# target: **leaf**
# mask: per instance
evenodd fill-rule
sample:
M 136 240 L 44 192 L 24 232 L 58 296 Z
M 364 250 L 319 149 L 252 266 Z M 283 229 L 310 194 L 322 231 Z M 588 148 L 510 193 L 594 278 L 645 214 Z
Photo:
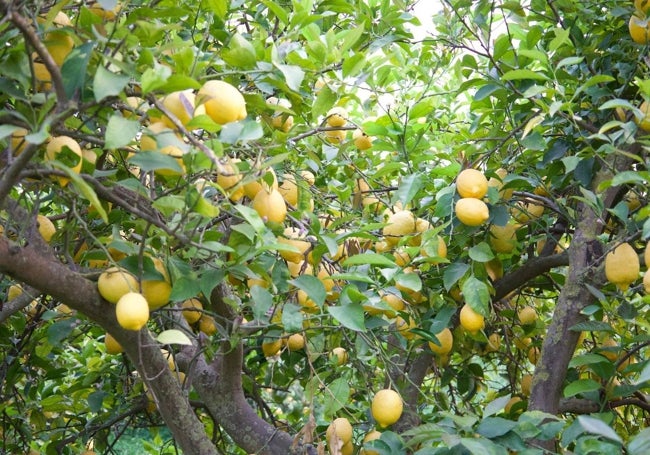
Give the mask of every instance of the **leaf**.
M 345 259 L 342 264 L 343 266 L 364 265 L 374 265 L 390 267 L 397 267 L 394 261 L 383 255 L 376 253 L 361 253 L 352 256 Z
M 74 97 L 76 93 L 84 87 L 87 72 L 87 68 L 94 45 L 94 41 L 89 41 L 74 48 L 66 58 L 61 69 L 63 83 L 66 95 L 70 98 Z
M 490 402 L 486 405 L 483 413 L 484 417 L 488 417 L 497 413 L 504 409 L 505 406 L 511 398 L 510 394 L 505 396 L 499 397 Z
M 96 70 L 93 82 L 93 90 L 96 102 L 98 102 L 108 97 L 115 96 L 121 92 L 128 83 L 130 79 L 128 76 L 116 74 L 108 70 L 101 65 L 99 65 Z
M 531 118 L 526 124 L 522 133 L 521 139 L 522 138 L 523 139 L 537 126 L 542 123 L 543 120 L 545 119 L 546 115 L 545 113 L 541 113 Z
M 303 314 L 300 306 L 292 303 L 288 303 L 283 306 L 282 311 L 282 322 L 284 330 L 289 333 L 298 332 L 303 329 Z
M 140 83 L 143 94 L 143 96 L 154 90 L 164 87 L 167 81 L 172 74 L 171 68 L 165 65 L 161 65 L 156 62 L 154 68 L 149 68 L 143 72 Z
M 68 337 L 76 326 L 78 322 L 75 318 L 68 318 L 55 322 L 47 328 L 47 340 L 50 345 L 54 346 L 58 346 L 61 342 L 63 340 Z
M 175 172 L 182 173 L 183 171 L 176 159 L 172 156 L 161 153 L 157 151 L 147 151 L 136 153 L 128 159 L 129 163 L 137 166 L 144 172 L 156 170 L 170 170 Z
M 300 87 L 304 78 L 305 74 L 303 70 L 298 66 L 294 65 L 276 64 L 275 66 L 280 70 L 284 77 L 288 87 L 292 90 L 298 92 L 300 91 Z
M 489 315 L 490 292 L 487 284 L 473 276 L 470 276 L 463 284 L 461 290 L 466 303 L 476 312 L 487 318 Z
M 251 43 L 242 35 L 236 32 L 232 37 L 227 48 L 222 51 L 222 58 L 226 62 L 234 67 L 249 69 L 255 67 L 256 61 L 257 59 L 255 49 Z
M 446 290 L 448 291 L 466 274 L 470 267 L 468 264 L 457 262 L 450 264 L 446 266 L 443 274 L 443 283 Z
M 260 139 L 264 133 L 261 124 L 254 120 L 243 120 L 241 121 L 228 123 L 223 126 L 220 133 L 219 138 L 222 142 L 229 144 L 244 143 Z
M 487 438 L 492 439 L 504 435 L 517 426 L 517 422 L 499 417 L 487 417 L 480 422 L 476 430 L 479 434 Z M 488 406 L 498 400 L 500 405 L 499 410 L 504 408 L 505 405 L 510 398 L 506 396 L 504 397 L 500 397 L 496 400 L 492 401 Z
M 322 397 L 324 401 L 324 415 L 331 418 L 337 411 L 347 404 L 350 392 L 350 388 L 348 379 L 344 377 L 339 377 L 326 386 L 325 390 L 322 393 Z
M 92 412 L 97 413 L 103 409 L 103 402 L 104 398 L 109 394 L 103 390 L 99 390 L 89 394 L 87 399 L 89 408 Z
M 645 382 L 650 381 L 650 363 L 647 363 L 644 367 L 635 383 L 639 385 Z
M 469 256 L 472 260 L 483 263 L 487 262 L 494 259 L 494 255 L 489 245 L 486 242 L 482 242 L 472 247 L 469 251 Z
M 67 166 L 57 160 L 49 161 L 50 166 L 65 172 L 72 182 L 74 186 L 85 199 L 89 201 L 90 205 L 94 207 L 99 215 L 105 223 L 108 223 L 108 216 L 97 195 L 93 188 L 78 174 Z
M 548 77 L 542 73 L 526 69 L 517 69 L 506 72 L 501 78 L 501 79 L 506 81 L 521 80 L 526 80 L 530 79 L 535 80 L 541 80 L 545 81 L 548 80 Z
M 646 428 L 641 431 L 628 442 L 627 449 L 627 455 L 645 455 L 650 453 L 650 428 Z
M 345 327 L 355 331 L 366 331 L 364 320 L 364 312 L 362 306 L 357 303 L 352 303 L 344 306 L 326 306 L 327 310 L 333 318 Z
M 162 332 L 155 338 L 159 343 L 164 344 L 192 345 L 192 343 L 188 336 L 183 332 L 177 329 L 170 329 Z
M 583 429 L 589 433 L 601 436 L 605 438 L 622 444 L 622 440 L 620 437 L 611 427 L 601 420 L 594 417 L 589 416 L 585 415 L 580 415 L 577 419 L 579 423 L 583 428 Z
M 251 301 L 251 307 L 254 319 L 258 321 L 268 322 L 269 318 L 267 311 L 273 306 L 273 295 L 265 288 L 254 284 L 250 289 Z
M 400 286 L 411 290 L 417 292 L 422 289 L 422 281 L 417 273 L 400 273 L 395 276 L 395 282 Z
M 405 206 L 409 204 L 417 194 L 423 185 L 423 179 L 421 174 L 410 174 L 403 178 L 393 197 L 393 204 L 399 201 Z
M 563 395 L 566 398 L 574 396 L 583 393 L 596 391 L 600 389 L 601 385 L 597 382 L 591 379 L 580 379 L 572 382 L 564 388 Z
M 106 148 L 111 149 L 115 149 L 123 147 L 127 145 L 133 141 L 140 129 L 140 123 L 135 120 L 128 120 L 118 114 L 114 114 L 109 119 L 106 129 L 105 138 Z
M 322 307 L 325 301 L 326 295 L 326 290 L 321 280 L 312 275 L 301 275 L 296 278 L 289 281 L 292 284 L 302 290 L 320 307 Z
M 250 207 L 238 204 L 234 207 L 246 221 L 259 234 L 266 230 L 266 226 L 256 211 Z

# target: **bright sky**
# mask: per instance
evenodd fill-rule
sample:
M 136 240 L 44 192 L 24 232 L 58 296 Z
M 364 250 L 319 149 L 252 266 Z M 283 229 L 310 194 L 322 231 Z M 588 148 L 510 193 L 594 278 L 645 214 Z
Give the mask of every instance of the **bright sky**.
M 419 27 L 413 27 L 413 33 L 416 39 L 421 39 L 427 36 L 427 32 L 433 29 L 431 18 L 434 14 L 441 9 L 440 0 L 419 0 L 415 5 L 413 13 L 416 17 L 418 17 L 423 26 Z

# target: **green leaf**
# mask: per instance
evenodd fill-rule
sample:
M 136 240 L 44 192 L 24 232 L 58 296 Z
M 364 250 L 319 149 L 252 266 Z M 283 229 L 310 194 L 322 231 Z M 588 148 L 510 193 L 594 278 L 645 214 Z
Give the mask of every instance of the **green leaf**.
M 328 85 L 324 85 L 319 91 L 313 103 L 311 111 L 312 117 L 312 121 L 317 121 L 319 117 L 325 115 L 327 111 L 331 108 L 336 101 L 337 97 L 336 93 L 332 91 Z
M 349 399 L 350 389 L 348 378 L 340 377 L 325 387 L 321 394 L 324 406 L 324 413 L 327 418 L 332 418 L 337 411 L 348 404 Z
M 222 127 L 219 138 L 223 143 L 231 144 L 235 144 L 239 142 L 245 143 L 259 139 L 264 135 L 261 124 L 254 120 L 243 120 L 241 121 L 228 123 Z
M 61 69 L 63 83 L 66 95 L 70 98 L 74 97 L 76 93 L 84 87 L 88 64 L 90 59 L 95 42 L 89 41 L 74 48 L 66 58 Z
M 277 64 L 275 65 L 283 75 L 288 87 L 292 90 L 296 92 L 300 92 L 300 87 L 304 78 L 305 74 L 303 70 L 299 66 L 293 65 Z
M 326 295 L 326 291 L 324 286 L 320 279 L 312 275 L 301 275 L 289 282 L 298 288 L 303 290 L 319 307 L 322 307 L 325 301 Z
M 266 312 L 273 306 L 273 295 L 265 288 L 254 284 L 250 289 L 251 301 L 251 307 L 253 314 L 253 316 L 256 321 L 267 322 L 269 321 L 269 317 Z
M 53 167 L 62 171 L 65 172 L 72 182 L 74 186 L 85 199 L 96 209 L 97 213 L 105 223 L 108 223 L 108 217 L 106 212 L 93 188 L 78 174 L 67 166 L 56 160 L 47 162 Z
M 161 153 L 157 151 L 146 151 L 136 153 L 129 158 L 128 162 L 139 167 L 144 172 L 156 170 L 169 170 L 180 173 L 183 171 L 176 159 L 172 156 Z
M 397 267 L 394 261 L 383 255 L 376 253 L 361 253 L 349 257 L 344 260 L 342 264 L 343 266 L 366 265 L 374 265 L 390 267 Z
M 68 318 L 55 322 L 47 328 L 47 340 L 50 345 L 54 346 L 58 346 L 65 338 L 69 337 L 73 329 L 77 326 L 78 322 L 75 318 Z
M 130 77 L 125 75 L 116 74 L 108 70 L 101 65 L 99 65 L 96 70 L 93 82 L 93 90 L 96 102 L 98 102 L 108 97 L 115 96 L 119 94 L 129 82 Z
M 327 310 L 335 320 L 345 327 L 355 331 L 366 331 L 364 320 L 364 312 L 362 306 L 357 303 L 352 303 L 344 306 L 326 306 Z
M 449 264 L 445 268 L 443 275 L 443 283 L 446 290 L 449 291 L 467 272 L 471 268 L 468 264 L 457 262 Z
M 181 276 L 173 281 L 173 288 L 170 297 L 170 301 L 176 302 L 185 300 L 194 297 L 201 292 L 200 285 L 196 277 L 197 276 Z
M 103 401 L 106 396 L 108 396 L 108 393 L 102 390 L 98 390 L 89 394 L 87 399 L 89 408 L 92 412 L 96 413 L 100 412 L 103 408 Z
M 109 149 L 115 149 L 126 146 L 134 140 L 140 128 L 140 123 L 135 120 L 128 120 L 118 114 L 115 114 L 110 117 L 106 128 L 105 139 L 105 146 Z
M 480 422 L 476 430 L 481 436 L 491 439 L 504 435 L 510 431 L 518 425 L 517 422 L 499 417 L 487 417 Z M 506 399 L 501 408 L 502 410 L 509 399 L 509 397 L 499 397 Z
M 470 248 L 469 253 L 470 258 L 475 261 L 484 263 L 494 259 L 494 255 L 489 245 L 486 242 L 482 242 Z
M 416 292 L 420 291 L 422 288 L 422 281 L 417 273 L 398 273 L 395 277 L 396 284 Z
M 292 303 L 288 303 L 283 306 L 282 311 L 282 321 L 283 327 L 286 332 L 292 333 L 301 331 L 303 328 L 303 314 L 301 310 L 301 307 Z
M 505 396 L 499 397 L 491 401 L 486 405 L 483 413 L 484 417 L 488 417 L 497 413 L 504 409 L 505 405 L 507 404 L 511 397 L 511 395 L 507 395 Z
M 572 382 L 564 388 L 563 395 L 566 398 L 574 396 L 583 393 L 596 391 L 600 389 L 601 385 L 597 382 L 591 379 L 580 379 Z
M 650 453 L 650 428 L 645 428 L 630 440 L 627 446 L 627 455 L 645 455 Z
M 256 211 L 250 207 L 238 204 L 234 207 L 246 221 L 255 231 L 259 234 L 266 230 L 266 226 Z
M 183 332 L 177 329 L 170 329 L 162 332 L 155 338 L 159 343 L 164 344 L 192 345 L 192 343 L 188 336 Z
M 535 80 L 548 80 L 548 77 L 542 73 L 526 69 L 517 69 L 506 72 L 501 78 L 501 79 L 506 81 L 519 80 L 526 80 L 530 79 Z
M 224 20 L 229 9 L 229 0 L 205 0 L 205 4 L 208 10 L 214 13 L 220 19 Z
M 489 315 L 490 292 L 487 284 L 473 276 L 470 276 L 463 284 L 461 290 L 466 303 L 476 312 L 487 318 Z
M 620 437 L 611 427 L 601 420 L 594 417 L 589 416 L 585 415 L 580 415 L 577 419 L 579 423 L 583 428 L 583 429 L 589 433 L 594 434 L 619 443 L 622 444 L 622 440 Z
M 344 36 L 343 44 L 341 44 L 340 51 L 341 53 L 345 53 L 357 43 L 363 34 L 365 29 L 363 22 L 361 25 L 355 28 L 343 32 Z
M 156 63 L 155 66 L 144 71 L 140 82 L 143 94 L 145 95 L 157 89 L 164 87 L 167 81 L 172 74 L 171 68 L 167 66 Z
M 421 189 L 424 182 L 421 174 L 410 174 L 403 178 L 399 186 L 392 199 L 393 204 L 399 201 L 405 206 L 409 204 Z
M 256 61 L 257 59 L 255 49 L 251 43 L 244 38 L 244 36 L 236 32 L 232 37 L 227 48 L 223 50 L 221 55 L 225 62 L 237 68 L 245 68 L 249 69 L 255 67 Z

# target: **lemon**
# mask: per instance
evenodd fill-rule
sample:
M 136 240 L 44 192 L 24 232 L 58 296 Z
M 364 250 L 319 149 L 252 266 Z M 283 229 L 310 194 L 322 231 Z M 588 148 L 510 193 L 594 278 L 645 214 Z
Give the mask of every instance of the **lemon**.
M 204 83 L 197 93 L 197 103 L 205 105 L 205 113 L 215 122 L 221 125 L 245 119 L 247 115 L 245 99 L 239 90 L 225 81 L 213 80 Z
M 328 126 L 333 127 L 338 127 L 343 126 L 347 123 L 347 119 L 348 115 L 347 110 L 341 107 L 335 107 L 330 109 L 326 115 L 326 122 Z
M 646 294 L 650 294 L 650 271 L 646 271 L 643 276 L 643 283 Z
M 197 322 L 201 318 L 202 314 L 203 306 L 199 300 L 195 298 L 191 298 L 184 301 L 181 306 L 182 310 L 182 314 L 185 319 L 189 324 L 193 324 Z
M 215 334 L 217 330 L 216 322 L 212 316 L 205 314 L 203 314 L 199 320 L 199 331 L 206 335 L 211 336 Z
M 40 234 L 47 243 L 49 243 L 56 232 L 56 228 L 52 221 L 47 217 L 43 215 L 39 214 L 37 217 L 37 222 L 38 230 Z
M 240 160 L 230 160 L 225 163 L 223 163 L 217 174 L 216 182 L 226 193 L 231 201 L 235 202 L 243 198 L 245 191 L 243 187 L 244 186 L 238 187 L 239 182 L 242 180 L 243 176 L 239 171 L 237 164 L 236 163 Z
M 387 292 L 382 294 L 381 299 L 383 301 L 390 307 L 395 311 L 387 310 L 382 312 L 390 318 L 395 317 L 397 312 L 405 310 L 405 303 L 403 299 L 399 296 L 394 293 Z
M 271 126 L 284 132 L 288 132 L 292 127 L 294 123 L 294 117 L 284 112 L 278 111 L 273 114 L 271 118 Z M 266 102 L 271 105 L 279 106 L 285 109 L 291 109 L 291 104 L 288 100 L 284 99 L 279 99 L 276 97 L 269 97 Z
M 347 130 L 326 130 L 324 133 L 326 141 L 333 144 L 337 145 L 342 143 L 346 140 L 347 136 Z
M 82 162 L 82 153 L 81 148 L 77 141 L 70 137 L 66 136 L 57 136 L 51 138 L 46 147 L 45 159 L 50 161 L 57 160 L 61 161 L 60 156 L 64 150 L 65 147 L 75 155 L 71 159 L 67 153 L 63 161 L 70 169 L 76 173 L 81 172 Z M 66 186 L 70 180 L 65 177 L 56 177 L 61 186 Z
M 278 354 L 282 346 L 282 339 L 275 339 L 273 340 L 265 340 L 262 344 L 262 350 L 265 357 L 272 357 Z
M 507 224 L 503 226 L 495 225 L 490 225 L 490 236 L 489 241 L 493 251 L 497 253 L 510 253 L 515 249 L 517 242 L 516 231 L 520 226 L 517 224 Z
M 390 214 L 382 231 L 385 240 L 388 244 L 393 246 L 396 245 L 403 236 L 412 234 L 416 232 L 416 218 L 412 212 L 408 210 L 403 210 Z
M 605 258 L 605 274 L 609 282 L 613 283 L 622 291 L 627 290 L 630 284 L 637 280 L 640 270 L 640 263 L 639 258 L 635 250 L 630 244 L 625 242 L 620 244 L 607 254 Z
M 536 365 L 539 359 L 541 353 L 539 348 L 534 346 L 530 348 L 529 349 L 527 355 L 528 358 L 530 362 L 534 365 Z
M 23 293 L 23 289 L 20 285 L 14 284 L 9 287 L 7 294 L 7 301 L 11 301 L 19 296 Z
M 646 18 L 642 18 L 636 15 L 632 15 L 628 23 L 628 27 L 630 35 L 633 41 L 638 44 L 644 45 L 648 43 L 650 36 L 650 24 Z
M 191 89 L 186 89 L 188 90 L 176 91 L 170 93 L 164 97 L 162 103 L 165 108 L 178 119 L 183 126 L 186 126 L 192 119 L 194 115 L 195 103 L 195 96 Z M 170 118 L 166 116 L 163 116 L 162 121 L 170 128 L 174 129 L 176 127 Z
M 521 397 L 515 396 L 514 396 L 507 402 L 504 408 L 505 413 L 510 414 L 511 411 L 514 405 L 522 401 Z
M 494 332 L 488 337 L 488 342 L 486 348 L 485 347 L 486 352 L 495 352 L 499 350 L 501 343 L 501 339 L 498 333 Z
M 448 354 L 451 350 L 453 345 L 453 334 L 449 328 L 444 328 L 443 330 L 435 335 L 440 343 L 440 346 L 430 341 L 429 340 L 428 344 L 431 350 L 435 353 L 439 355 L 444 355 Z
M 106 352 L 113 355 L 118 354 L 123 352 L 123 348 L 111 334 L 107 332 L 105 335 L 105 340 Z
M 380 439 L 382 433 L 376 430 L 372 430 L 364 436 L 363 443 L 369 442 L 375 440 Z M 379 452 L 369 449 L 362 449 L 360 453 L 362 455 L 379 455 Z
M 645 267 L 650 268 L 650 243 L 647 243 L 645 248 L 644 251 L 644 263 Z
M 534 307 L 528 306 L 524 306 L 518 311 L 517 315 L 520 322 L 524 325 L 528 325 L 532 324 L 536 321 L 538 316 L 536 311 Z
M 504 273 L 503 264 L 498 258 L 494 258 L 484 264 L 487 273 L 490 279 L 494 282 L 503 277 Z
M 395 391 L 391 389 L 384 389 L 377 392 L 373 398 L 371 405 L 371 414 L 378 424 L 382 427 L 387 427 L 398 421 L 402 414 L 403 410 L 403 402 L 399 394 Z
M 305 345 L 305 338 L 303 334 L 299 333 L 295 333 L 287 337 L 285 341 L 286 345 L 290 351 L 295 351 L 304 349 Z
M 121 297 L 130 292 L 136 292 L 139 288 L 137 279 L 134 276 L 124 269 L 117 267 L 111 267 L 100 274 L 98 281 L 98 290 L 101 296 L 110 303 L 117 303 Z
M 534 220 L 538 218 L 543 214 L 544 210 L 544 205 L 532 203 L 526 203 L 519 201 L 512 209 L 512 214 L 516 221 L 520 223 L 525 223 L 529 221 Z
M 482 172 L 475 169 L 465 169 L 457 176 L 456 183 L 456 189 L 461 198 L 475 198 L 479 199 L 484 197 L 487 193 L 488 187 L 488 180 Z
M 14 155 L 19 155 L 24 149 L 27 144 L 25 137 L 30 133 L 27 129 L 20 127 L 13 132 L 11 136 L 11 147 Z
M 487 221 L 489 217 L 489 210 L 487 205 L 482 200 L 475 198 L 471 198 L 463 198 L 458 200 L 455 205 L 455 213 L 460 222 L 468 226 L 476 227 L 481 225 Z
M 373 138 L 369 136 L 360 129 L 358 129 L 353 132 L 353 142 L 356 147 L 360 150 L 366 150 L 372 147 Z
M 474 311 L 468 304 L 464 304 L 460 312 L 460 323 L 462 327 L 466 330 L 471 333 L 475 333 L 483 329 L 485 324 L 484 317 L 480 314 Z
M 311 243 L 305 240 L 303 235 L 298 228 L 292 227 L 287 227 L 284 231 L 283 236 L 278 237 L 278 242 L 284 244 L 294 247 L 297 251 L 280 250 L 279 253 L 281 257 L 290 262 L 298 263 L 304 260 L 307 252 L 311 247 Z
M 298 202 L 298 186 L 296 182 L 295 177 L 289 174 L 286 174 L 282 177 L 284 178 L 283 183 L 279 186 L 278 190 L 282 195 L 287 203 L 297 208 Z
M 340 449 L 340 455 L 353 455 L 354 451 L 354 445 L 352 441 L 347 441 Z
M 155 310 L 167 304 L 171 295 L 172 289 L 169 276 L 164 264 L 160 258 L 151 258 L 154 264 L 155 269 L 163 276 L 163 280 L 142 280 L 141 285 L 142 293 L 147 300 L 151 311 Z
M 331 444 L 335 436 L 343 442 L 344 444 L 352 440 L 353 430 L 348 418 L 340 417 L 333 420 L 327 428 L 326 433 L 327 442 Z
M 347 352 L 345 348 L 341 347 L 336 347 L 332 350 L 331 355 L 331 357 L 335 359 L 336 359 L 336 363 L 339 367 L 347 363 L 349 357 Z
M 279 223 L 283 223 L 287 214 L 287 209 L 285 201 L 281 193 L 275 189 L 270 189 L 269 191 L 265 190 L 258 192 L 252 202 L 251 206 L 259 215 L 264 220 Z
M 137 331 L 146 325 L 149 318 L 149 306 L 146 299 L 142 294 L 135 292 L 128 292 L 119 299 L 115 308 L 117 320 L 121 327 L 127 330 L 132 330 Z
M 64 31 L 57 30 L 46 33 L 44 37 L 44 43 L 46 47 L 56 64 L 60 67 L 63 65 L 65 59 L 72 50 L 74 46 L 74 41 L 70 35 Z
M 522 376 L 521 383 L 521 391 L 523 395 L 528 396 L 530 395 L 530 393 L 532 386 L 532 380 L 533 378 L 531 374 L 525 374 Z

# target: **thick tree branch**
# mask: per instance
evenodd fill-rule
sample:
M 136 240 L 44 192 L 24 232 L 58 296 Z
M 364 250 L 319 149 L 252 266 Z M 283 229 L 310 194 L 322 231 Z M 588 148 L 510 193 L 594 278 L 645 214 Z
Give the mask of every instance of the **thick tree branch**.
M 556 267 L 565 266 L 569 264 L 569 258 L 566 252 L 549 256 L 543 256 L 534 258 L 528 261 L 521 267 L 506 275 L 494 283 L 494 300 L 500 300 L 514 290 L 524 285 L 532 279 L 543 274 Z

